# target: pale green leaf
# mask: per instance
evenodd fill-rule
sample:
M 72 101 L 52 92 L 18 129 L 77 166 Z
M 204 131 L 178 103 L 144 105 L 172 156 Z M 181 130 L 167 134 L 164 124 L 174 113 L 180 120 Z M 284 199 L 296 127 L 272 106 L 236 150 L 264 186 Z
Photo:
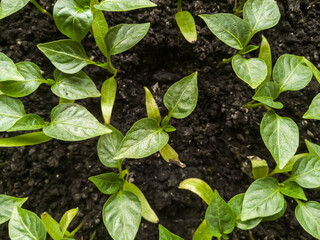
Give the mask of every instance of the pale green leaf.
M 272 58 L 271 49 L 269 44 L 267 40 L 263 35 L 262 37 L 261 44 L 258 58 L 262 59 L 266 64 L 267 66 L 267 75 L 263 83 L 269 82 L 271 78 L 272 72 Z
M 51 216 L 49 213 L 45 212 L 46 213 L 41 214 L 41 219 L 44 224 L 47 231 L 50 236 L 53 240 L 59 240 L 63 239 L 64 234 L 62 232 L 60 228 L 60 226 L 58 222 L 53 218 Z
M 108 124 L 110 124 L 111 117 L 116 95 L 117 87 L 117 83 L 114 77 L 112 77 L 108 79 L 104 81 L 104 82 L 101 89 L 101 108 L 105 123 Z
M 21 207 L 27 200 L 29 198 L 19 198 L 8 196 L 9 195 L 0 194 L 0 224 L 2 224 L 9 220 L 11 217 L 12 212 L 15 207 L 17 206 Z
M 75 217 L 77 214 L 79 209 L 77 208 L 73 208 L 75 209 L 71 209 L 64 213 L 64 214 L 61 219 L 59 223 L 61 231 L 62 231 L 63 235 L 65 235 L 65 233 L 66 233 L 69 226 L 71 222 Z
M 274 173 L 284 173 L 292 171 L 292 168 L 295 162 L 300 158 L 309 154 L 305 153 L 301 153 L 303 154 L 298 154 L 292 157 L 285 166 L 281 169 L 279 169 L 279 165 L 277 165 L 273 172 Z
M 261 84 L 255 94 L 252 98 L 255 100 L 267 105 L 272 108 L 279 109 L 283 108 L 283 104 L 281 102 L 275 101 L 274 101 L 279 95 L 280 89 L 280 85 L 274 82 L 267 82 Z
M 203 220 L 202 222 L 196 230 L 193 236 L 192 240 L 212 240 L 213 235 L 212 235 L 207 226 L 206 221 L 207 220 Z
M 24 79 L 22 75 L 21 75 L 16 67 L 16 66 L 12 60 L 4 54 L 0 52 L 0 82 L 5 81 L 11 81 L 9 80 L 18 81 L 23 81 Z M 3 2 L 2 0 L 1 5 Z
M 100 10 L 106 11 L 110 11 L 114 12 L 119 11 L 126 11 L 138 9 L 143 8 L 153 7 L 157 6 L 157 5 L 148 0 L 102 0 L 100 4 L 95 5 L 94 7 Z
M 18 11 L 24 7 L 26 5 L 27 5 L 30 0 L 1 0 L 0 11 L 0 19 L 2 19 Z
M 305 139 L 305 142 L 310 155 L 320 158 L 320 146 L 309 141 Z
M 290 182 L 285 182 L 282 184 L 280 184 L 280 192 L 285 195 L 295 199 L 301 199 L 307 201 L 307 199 L 303 190 L 297 183 L 288 181 Z
M 24 108 L 24 107 L 21 101 L 17 99 L 9 97 L 5 95 L 0 95 L 0 132 L 5 131 L 9 129 L 21 118 L 26 114 Z
M 304 57 L 304 61 L 309 68 L 312 72 L 314 76 L 320 84 L 320 71 L 309 61 L 305 58 Z
M 251 52 L 259 48 L 259 46 L 251 45 L 246 46 L 244 49 L 243 49 L 238 52 L 239 55 L 243 55 Z
M 159 240 L 183 240 L 182 238 L 170 232 L 170 231 L 160 224 L 158 225 L 159 227 Z
M 20 131 L 24 131 L 35 130 L 43 128 L 45 124 L 44 120 L 39 116 L 35 114 L 27 114 L 20 118 L 11 128 L 7 130 L 7 132 Z
M 311 119 L 320 120 L 320 109 L 319 111 L 320 105 L 320 92 L 312 101 L 309 107 L 307 112 L 303 115 L 303 118 L 307 119 Z
M 93 182 L 99 190 L 101 192 L 104 194 L 113 194 L 117 192 L 123 185 L 123 181 L 117 174 L 113 173 L 105 173 L 99 175 L 90 177 L 89 180 Z
M 175 18 L 179 28 L 185 39 L 190 42 L 193 42 L 197 40 L 197 33 L 196 28 L 195 21 L 193 17 L 190 12 L 186 11 L 180 11 L 182 12 L 178 12 L 175 14 Z
M 148 118 L 151 118 L 155 120 L 160 124 L 161 120 L 161 117 L 159 109 L 157 104 L 152 94 L 148 88 L 146 87 L 144 87 L 145 93 L 146 103 L 146 107 Z
M 53 139 L 47 136 L 41 131 L 42 132 L 36 132 L 25 134 L 19 135 L 14 137 L 6 138 L 1 138 L 0 141 L 0 147 L 19 147 L 24 146 L 35 145 L 47 142 Z
M 274 221 L 282 217 L 284 214 L 287 208 L 287 203 L 285 200 L 284 204 L 285 203 L 281 211 L 275 214 L 268 217 L 264 217 L 262 220 L 262 222 Z

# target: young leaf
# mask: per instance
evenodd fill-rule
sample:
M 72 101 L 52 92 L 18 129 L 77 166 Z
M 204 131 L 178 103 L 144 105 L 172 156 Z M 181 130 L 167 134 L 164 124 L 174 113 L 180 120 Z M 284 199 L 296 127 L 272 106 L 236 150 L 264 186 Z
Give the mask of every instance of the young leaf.
M 282 184 L 280 184 L 280 192 L 285 195 L 295 199 L 301 199 L 307 201 L 307 199 L 303 190 L 297 183 L 293 182 L 286 182 Z
M 139 200 L 141 204 L 142 210 L 141 214 L 143 218 L 150 222 L 154 223 L 158 223 L 159 221 L 158 217 L 150 206 L 147 200 L 141 190 L 135 185 L 126 181 L 123 186 L 123 191 L 127 191 L 132 193 L 136 195 L 136 196 Z
M 24 131 L 35 130 L 43 128 L 45 124 L 44 120 L 39 116 L 35 114 L 27 114 L 20 118 L 11 128 L 7 130 L 7 132 L 20 131 Z
M 100 123 L 98 121 L 87 109 L 77 104 L 70 104 L 66 103 L 64 104 L 60 104 L 54 108 L 51 112 L 51 121 L 50 125 L 44 127 L 43 130 L 47 136 L 65 141 L 78 141 L 87 139 L 109 133 L 112 131 Z
M 123 185 L 123 180 L 119 178 L 119 177 L 117 174 L 113 173 L 105 173 L 99 175 L 90 177 L 89 180 L 93 182 L 99 190 L 101 192 L 104 194 L 113 194 L 117 192 Z
M 39 217 L 35 214 L 29 211 L 23 209 L 19 207 L 15 207 L 13 210 L 11 218 L 9 222 L 9 235 L 11 240 L 45 240 L 46 238 L 46 230 L 44 225 Z
M 24 107 L 21 101 L 17 99 L 9 97 L 5 95 L 0 95 L 0 132 L 5 131 L 9 129 L 21 118 L 26 114 L 24 108 Z
M 212 240 L 213 235 L 212 235 L 207 226 L 206 221 L 207 220 L 203 220 L 202 222 L 196 230 L 193 236 L 192 240 Z
M 144 23 L 142 24 L 120 24 L 110 29 L 106 35 L 105 41 L 107 46 L 109 56 L 115 55 L 121 53 L 130 49 L 131 48 L 144 38 L 148 31 L 150 26 L 150 23 Z
M 281 169 L 279 169 L 279 165 L 277 165 L 275 169 L 274 168 L 273 173 L 284 173 L 292 171 L 292 168 L 295 162 L 300 158 L 309 154 L 305 153 L 302 153 L 304 154 L 298 154 L 292 157 L 285 166 Z
M 82 45 L 79 43 L 70 39 L 66 39 L 64 40 L 60 40 L 48 43 L 38 44 L 38 48 L 45 54 L 56 68 L 65 73 L 72 74 L 79 72 L 82 68 L 88 65 L 93 63 L 88 57 Z
M 298 56 L 287 54 L 283 54 L 285 55 L 280 56 L 277 61 L 274 67 L 273 74 L 273 80 L 280 85 L 280 92 L 291 90 L 292 91 L 299 90 L 303 88 L 308 85 L 312 78 L 312 71 L 305 65 L 304 58 Z
M 186 77 L 185 77 L 172 85 L 167 91 L 164 96 L 163 100 L 164 104 L 168 110 L 170 116 L 179 119 L 185 118 L 192 113 L 196 106 L 197 102 L 198 95 L 197 78 L 197 72 L 196 72 Z
M 283 108 L 283 104 L 281 102 L 275 101 L 274 100 L 279 96 L 280 90 L 280 85 L 274 82 L 265 82 L 267 83 L 262 83 L 258 89 L 255 94 L 252 98 L 255 100 L 267 105 L 270 107 L 277 109 L 279 109 Z
M 249 39 L 250 33 L 250 26 L 244 21 L 240 18 L 232 14 L 221 13 L 212 15 L 205 14 L 199 15 L 205 22 L 212 33 L 223 42 L 229 46 L 238 50 L 242 50 Z
M 183 240 L 183 239 L 176 235 L 172 233 L 167 229 L 160 224 L 158 225 L 159 227 L 159 240 Z
M 298 201 L 298 205 L 295 210 L 295 214 L 297 219 L 300 224 L 304 229 L 306 231 L 311 235 L 317 239 L 320 239 L 320 218 L 319 220 L 320 212 L 320 205 L 318 202 L 312 201 L 304 203 L 305 202 Z
M 54 72 L 55 83 L 51 87 L 52 92 L 56 95 L 62 98 L 70 100 L 74 100 L 83 99 L 91 97 L 100 97 L 100 94 L 91 78 L 82 71 L 74 74 L 67 74 L 60 71 L 57 68 Z
M 247 157 L 250 159 L 252 166 L 252 174 L 255 179 L 262 178 L 267 176 L 269 172 L 269 168 L 267 162 L 264 160 L 254 156 L 249 156 L 251 157 Z
M 148 0 L 134 0 L 136 1 L 128 0 L 102 0 L 100 4 L 94 5 L 94 7 L 100 10 L 107 11 L 114 11 L 112 12 L 121 11 L 126 11 L 138 9 L 143 8 L 153 7 L 157 6 L 157 5 Z
M 156 120 L 147 118 L 139 120 L 135 123 L 127 133 L 122 142 L 116 154 L 115 159 L 129 158 L 143 158 L 151 155 L 163 148 L 168 142 L 169 138 L 168 134 L 163 131 Z
M 207 183 L 200 179 L 194 178 L 190 178 L 186 179 L 179 184 L 179 188 L 182 189 L 188 190 L 198 195 L 204 201 L 209 205 L 211 202 L 213 198 L 214 193 L 212 189 Z
M 303 115 L 303 118 L 307 119 L 311 119 L 320 120 L 320 113 L 319 109 L 320 105 L 320 94 L 317 94 L 317 95 L 312 101 L 307 112 Z
M 18 81 L 23 81 L 24 79 L 17 69 L 13 61 L 8 57 L 4 54 L 0 52 L 0 82 L 5 81 L 11 81 L 9 80 Z M 2 6 L 3 2 L 3 0 L 1 3 Z
M 183 168 L 187 167 L 185 166 L 187 165 L 180 161 L 178 153 L 168 144 L 166 144 L 163 148 L 159 150 L 160 153 L 163 159 L 169 163 L 173 163 L 178 165 L 179 167 Z
M 67 229 L 71 222 L 75 217 L 77 214 L 79 209 L 77 208 L 73 208 L 75 209 L 71 209 L 64 213 L 64 214 L 61 219 L 59 223 L 61 231 L 62 231 L 62 232 L 64 236 L 67 231 Z
M 309 141 L 305 139 L 305 142 L 310 155 L 320 158 L 320 146 L 316 144 L 312 143 Z
M 260 127 L 260 132 L 263 140 L 268 149 L 279 166 L 280 169 L 282 169 L 294 155 L 298 147 L 299 143 L 299 130 L 295 122 L 289 118 L 282 117 L 278 115 L 272 110 L 269 110 L 265 115 L 262 120 Z
M 262 37 L 261 44 L 258 58 L 262 59 L 266 64 L 267 66 L 267 75 L 264 81 L 264 83 L 269 82 L 271 78 L 272 72 L 272 60 L 271 49 L 269 44 L 267 40 L 263 35 Z
M 3 0 L 1 1 L 0 10 L 0 19 L 2 19 L 18 11 L 24 7 L 30 0 L 14 0 L 16 1 L 8 0 Z
M 239 55 L 243 55 L 251 52 L 259 48 L 259 46 L 251 45 L 246 46 L 244 49 L 243 49 L 238 52 Z
M 258 58 L 245 59 L 243 58 L 239 55 L 235 55 L 232 59 L 232 65 L 233 69 L 238 77 L 245 82 L 250 85 L 250 87 L 254 89 L 258 87 L 265 79 L 267 75 L 267 67 L 266 63 L 262 60 Z
M 11 217 L 12 212 L 15 207 L 17 206 L 21 207 L 27 200 L 29 198 L 17 198 L 2 194 L 0 194 L 0 224 L 2 224 L 9 220 Z
M 117 83 L 114 77 L 112 77 L 108 79 L 103 83 L 101 91 L 101 107 L 103 116 L 106 124 L 110 124 L 110 122 L 112 114 L 112 110 L 114 105 L 116 94 L 117 87 Z
M 134 240 L 134 239 L 139 227 L 141 219 L 141 205 L 138 198 L 132 193 L 120 191 L 113 195 L 108 199 L 103 208 L 103 220 L 106 227 L 109 233 L 113 239 L 120 240 Z
M 19 135 L 14 137 L 6 138 L 1 138 L 0 141 L 0 147 L 17 147 L 24 146 L 35 145 L 47 142 L 53 139 L 47 136 L 41 131 L 42 132 L 36 132 L 25 134 Z
M 186 11 L 180 11 L 182 12 L 178 12 L 175 14 L 175 18 L 179 28 L 185 39 L 190 42 L 193 42 L 197 40 L 197 33 L 196 28 L 195 21 L 193 17 L 190 12 Z
M 243 10 L 243 15 L 244 21 L 246 21 L 249 25 L 251 29 L 252 33 L 252 35 L 262 30 L 270 28 L 274 26 L 279 22 L 280 16 L 280 12 L 276 2 L 273 0 L 248 0 L 245 4 Z
M 41 219 L 44 224 L 46 229 L 48 233 L 51 237 L 54 240 L 59 240 L 63 239 L 64 234 L 62 232 L 59 224 L 55 219 L 51 217 L 51 215 L 46 212 L 42 214 L 41 215 Z
M 319 83 L 320 81 L 320 71 L 309 61 L 305 58 L 303 58 L 305 63 L 309 68 L 312 72 L 315 78 L 316 78 Z
M 217 190 L 215 190 L 213 194 L 213 198 L 208 207 L 205 215 L 205 219 L 209 230 L 215 237 L 219 238 L 224 235 L 228 234 L 232 232 L 235 226 L 235 216 L 233 212 L 226 202 L 221 198 Z
M 159 109 L 157 104 L 152 94 L 148 88 L 146 87 L 144 87 L 145 93 L 146 103 L 146 107 L 148 118 L 151 118 L 155 120 L 160 124 L 161 122 L 161 117 Z
M 280 192 L 280 188 L 277 180 L 273 178 L 262 178 L 253 182 L 250 186 L 246 192 L 244 197 L 242 211 L 241 216 L 241 220 L 244 221 L 252 219 L 266 217 L 274 215 L 282 210 L 285 203 L 285 200 L 283 196 Z
M 91 27 L 93 19 L 93 15 L 91 11 L 90 6 L 79 3 L 75 0 L 58 0 L 54 6 L 53 13 L 53 17 L 56 25 L 60 32 L 75 41 L 80 42 L 87 34 Z

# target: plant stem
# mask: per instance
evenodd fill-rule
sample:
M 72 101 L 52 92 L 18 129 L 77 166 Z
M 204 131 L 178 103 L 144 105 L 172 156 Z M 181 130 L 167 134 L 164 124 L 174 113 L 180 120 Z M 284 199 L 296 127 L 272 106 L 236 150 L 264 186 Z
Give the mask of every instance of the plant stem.
M 249 108 L 256 108 L 262 106 L 264 106 L 264 104 L 260 103 L 254 103 L 250 102 L 246 104 L 245 103 L 244 107 Z
M 237 8 L 237 0 L 235 0 L 234 5 L 234 9 L 233 7 L 234 14 L 236 12 Z
M 0 163 L 0 168 L 3 167 L 4 167 L 10 163 L 10 161 L 6 161 L 2 163 Z
M 182 11 L 182 0 L 178 0 L 178 4 L 177 11 L 180 12 Z
M 239 7 L 235 9 L 234 14 L 237 15 L 238 15 L 243 12 L 243 7 L 246 1 L 247 0 L 242 0 L 240 3 Z
M 36 1 L 37 0 L 30 0 L 31 3 L 34 4 L 37 9 L 41 12 L 45 14 L 51 18 L 52 20 L 53 18 L 53 16 L 39 5 Z
M 94 239 L 96 235 L 96 231 L 94 231 L 89 240 L 93 240 Z

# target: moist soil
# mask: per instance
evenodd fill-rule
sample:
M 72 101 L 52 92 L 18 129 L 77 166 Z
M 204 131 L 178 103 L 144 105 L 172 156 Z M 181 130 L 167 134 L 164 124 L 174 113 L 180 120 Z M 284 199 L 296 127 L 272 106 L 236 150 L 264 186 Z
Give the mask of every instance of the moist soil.
M 253 181 L 243 171 L 249 164 L 247 156 L 255 155 L 267 160 L 271 167 L 276 166 L 260 136 L 259 126 L 265 110 L 261 108 L 247 109 L 242 106 L 251 100 L 254 91 L 236 77 L 230 65 L 217 67 L 223 58 L 227 58 L 236 52 L 220 41 L 211 33 L 199 17 L 195 17 L 198 33 L 198 40 L 191 44 L 184 40 L 175 22 L 176 1 L 168 0 L 154 0 L 158 7 L 122 13 L 105 13 L 110 27 L 120 23 L 136 23 L 151 22 L 151 27 L 146 37 L 132 49 L 113 58 L 114 66 L 121 70 L 117 78 L 118 90 L 112 120 L 112 124 L 125 134 L 134 122 L 146 116 L 144 93 L 143 87 L 147 86 L 153 93 L 163 116 L 167 113 L 162 103 L 163 95 L 172 83 L 198 70 L 199 99 L 195 111 L 185 119 L 171 121 L 178 130 L 170 134 L 170 143 L 179 154 L 181 160 L 188 166 L 184 169 L 165 162 L 158 153 L 146 158 L 137 160 L 127 159 L 124 163 L 125 167 L 130 169 L 130 181 L 134 183 L 143 191 L 152 207 L 159 217 L 161 224 L 186 240 L 192 239 L 192 234 L 204 218 L 207 206 L 199 197 L 190 192 L 178 189 L 179 182 L 187 178 L 199 178 L 205 181 L 227 201 L 234 195 L 244 192 Z M 40 215 L 45 211 L 49 212 L 54 218 L 59 219 L 66 210 L 79 207 L 80 211 L 72 226 L 76 226 L 85 216 L 87 220 L 82 229 L 77 235 L 77 239 L 88 239 L 93 232 L 97 232 L 96 239 L 111 239 L 102 221 L 101 210 L 108 196 L 101 194 L 88 178 L 92 176 L 112 171 L 101 164 L 98 158 L 96 148 L 98 137 L 87 141 L 75 142 L 66 142 L 55 140 L 36 146 L 0 149 L 0 193 L 21 197 L 30 197 L 23 207 Z M 311 0 L 283 0 L 278 2 L 281 13 L 281 19 L 278 25 L 271 29 L 263 32 L 271 45 L 274 63 L 279 56 L 286 53 L 304 56 L 319 67 L 320 20 L 320 4 L 311 5 Z M 66 38 L 56 28 L 53 21 L 28 4 L 24 9 L 0 21 L 0 51 L 9 56 L 14 62 L 31 61 L 38 65 L 46 78 L 52 78 L 54 68 L 50 61 L 37 49 L 36 44 Z M 301 91 L 284 93 L 279 98 L 285 107 L 277 113 L 291 118 L 298 124 L 300 131 L 300 147 L 297 152 L 305 152 L 304 138 L 320 145 L 319 135 L 320 131 L 318 122 L 301 119 L 313 98 L 319 91 L 319 85 L 314 78 L 309 86 Z M 251 231 L 235 230 L 230 236 L 231 240 L 246 239 L 281 239 L 285 240 L 312 239 L 300 226 L 294 216 L 295 202 L 288 198 L 288 208 L 283 217 L 273 222 L 264 222 Z M 27 113 L 36 113 L 49 121 L 51 109 L 58 104 L 58 98 L 51 93 L 48 86 L 41 86 L 35 93 L 22 99 Z M 233 8 L 233 0 L 196 0 L 183 2 L 183 9 L 188 10 L 195 16 L 200 14 L 231 13 Z M 141 240 L 153 240 L 158 239 L 157 225 L 142 220 L 136 239 Z M 89 57 L 96 61 L 104 61 L 103 55 L 99 51 L 90 33 L 82 42 Z M 105 79 L 110 76 L 106 71 L 94 66 L 87 66 L 84 70 L 95 82 L 99 90 Z M 98 98 L 76 101 L 87 108 L 102 122 L 101 112 Z M 319 201 L 320 195 L 318 191 L 306 190 L 308 199 Z M 7 223 L 0 226 L 0 239 L 8 240 Z M 39 1 L 52 14 L 54 0 Z M 255 36 L 251 43 L 259 45 L 262 33 Z M 257 51 L 247 56 L 252 57 L 258 55 Z M 2 132 L 1 137 L 13 136 Z

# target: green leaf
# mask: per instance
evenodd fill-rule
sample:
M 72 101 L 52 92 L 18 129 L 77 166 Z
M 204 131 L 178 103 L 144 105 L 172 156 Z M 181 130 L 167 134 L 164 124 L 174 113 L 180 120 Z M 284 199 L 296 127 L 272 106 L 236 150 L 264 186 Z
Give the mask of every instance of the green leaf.
M 278 116 L 273 110 L 269 110 L 265 115 L 262 120 L 260 127 L 260 132 L 263 140 L 268 149 L 279 166 L 280 169 L 284 168 L 284 167 L 294 155 L 298 147 L 299 143 L 299 130 L 295 122 L 289 118 Z
M 21 118 L 26 114 L 24 108 L 24 107 L 21 101 L 17 99 L 9 97 L 5 95 L 0 95 L 0 132 L 5 131 L 9 129 Z
M 48 43 L 38 44 L 38 48 L 45 54 L 56 68 L 65 73 L 72 74 L 79 72 L 82 68 L 88 65 L 93 63 L 88 57 L 82 45 L 79 43 L 70 39 L 66 39 L 64 40 L 60 40 Z
M 279 165 L 277 165 L 273 172 L 274 173 L 284 173 L 292 171 L 292 168 L 295 162 L 300 158 L 309 154 L 305 153 L 302 153 L 304 154 L 298 154 L 292 157 L 285 166 L 281 169 L 279 169 Z
M 161 117 L 159 109 L 157 104 L 152 94 L 148 88 L 146 87 L 144 87 L 145 93 L 146 103 L 146 107 L 148 118 L 149 118 L 156 120 L 160 125 L 161 121 Z
M 64 213 L 64 214 L 61 219 L 59 224 L 60 226 L 61 232 L 62 230 L 63 235 L 65 235 L 70 224 L 77 214 L 79 209 L 77 208 L 73 208 L 75 209 L 71 209 Z
M 143 158 L 155 153 L 164 147 L 168 142 L 169 138 L 168 134 L 163 131 L 156 120 L 148 118 L 144 118 L 136 122 L 127 133 L 122 142 L 116 154 L 115 159 L 129 158 Z
M 159 227 L 159 240 L 183 240 L 182 238 L 172 233 L 167 229 L 160 224 L 158 225 Z
M 54 94 L 62 98 L 70 100 L 74 100 L 83 99 L 91 97 L 100 97 L 100 94 L 91 78 L 82 71 L 74 74 L 67 74 L 60 71 L 57 68 L 54 72 L 55 84 L 52 85 L 51 89 Z
M 163 148 L 159 150 L 160 153 L 163 159 L 169 163 L 173 163 L 178 165 L 179 167 L 184 168 L 186 167 L 186 164 L 185 164 L 180 161 L 178 153 L 168 144 L 166 144 Z
M 207 220 L 203 220 L 202 222 L 196 230 L 193 236 L 192 240 L 212 240 L 213 235 L 212 235 L 207 226 L 206 221 Z
M 311 119 L 320 120 L 320 113 L 319 109 L 320 105 L 320 92 L 312 101 L 309 107 L 307 112 L 303 115 L 303 118 L 307 119 Z
M 163 101 L 165 105 L 169 112 L 169 116 L 179 119 L 185 118 L 192 113 L 196 106 L 197 102 L 198 95 L 197 78 L 197 72 L 196 72 L 186 77 L 185 77 L 172 85 L 167 91 L 164 96 Z
M 274 67 L 273 74 L 273 80 L 280 85 L 280 92 L 288 91 L 289 90 L 293 91 L 303 89 L 311 80 L 313 75 L 311 70 L 305 65 L 304 59 L 303 57 L 287 54 L 283 54 L 285 55 L 280 56 L 277 61 Z
M 60 104 L 54 108 L 51 112 L 51 121 L 50 125 L 44 127 L 43 130 L 46 135 L 53 138 L 58 139 L 65 141 L 78 141 L 87 139 L 109 133 L 112 131 L 100 123 L 98 121 L 87 109 L 77 104 L 70 104 L 66 103 L 64 104 Z
M 101 91 L 101 107 L 104 120 L 106 124 L 110 124 L 111 116 L 112 116 L 112 112 L 115 100 L 117 87 L 117 83 L 114 77 L 112 77 L 108 79 L 103 83 Z
M 291 176 L 289 180 L 294 181 L 304 188 L 316 188 L 320 187 L 320 158 L 317 156 L 308 155 L 298 159 L 293 166 Z
M 247 157 L 250 159 L 252 166 L 252 174 L 254 178 L 255 179 L 262 178 L 267 176 L 269 172 L 269 168 L 267 162 L 264 160 L 254 156 L 250 156 L 252 157 Z
M 23 81 L 24 79 L 23 77 L 19 72 L 16 66 L 12 60 L 4 54 L 0 52 L 0 82 L 5 81 L 10 81 L 8 80 L 17 81 Z M 1 5 L 3 4 L 3 0 L 1 1 Z
M 271 78 L 272 72 L 272 58 L 271 49 L 269 44 L 267 40 L 263 35 L 262 38 L 259 54 L 258 58 L 262 59 L 266 64 L 267 66 L 267 75 L 264 81 L 264 83 L 269 82 Z
M 159 221 L 159 220 L 156 214 L 150 206 L 142 191 L 135 185 L 126 181 L 125 182 L 123 187 L 123 191 L 127 191 L 132 193 L 136 195 L 136 196 L 139 200 L 141 204 L 142 210 L 141 214 L 143 218 L 150 222 L 154 223 L 158 223 Z
M 232 59 L 232 65 L 233 69 L 238 77 L 245 82 L 250 85 L 250 87 L 254 89 L 258 87 L 265 79 L 267 75 L 267 67 L 266 63 L 262 60 L 258 58 L 245 59 L 243 58 L 239 55 L 235 55 Z
M 8 196 L 9 195 L 0 194 L 0 224 L 2 224 L 9 220 L 11 217 L 12 212 L 15 207 L 17 206 L 21 207 L 27 200 L 29 198 L 19 198 Z
M 153 7 L 157 6 L 157 5 L 148 0 L 134 0 L 136 1 L 128 0 L 102 0 L 100 4 L 95 5 L 94 7 L 100 10 L 106 11 L 110 11 L 114 12 L 119 11 L 126 11 L 138 9 L 143 8 Z
M 47 136 L 41 131 L 42 132 L 36 132 L 25 134 L 19 135 L 14 137 L 6 138 L 1 138 L 0 141 L 0 147 L 17 147 L 24 146 L 35 145 L 50 141 L 53 138 L 51 138 Z
M 245 194 L 243 193 L 241 194 L 239 194 L 230 199 L 230 200 L 228 203 L 229 207 L 231 208 L 233 212 L 236 217 L 236 227 L 243 230 L 248 230 L 253 228 L 257 226 L 262 220 L 262 218 L 256 218 L 249 220 L 245 221 L 241 221 L 241 216 L 243 201 Z
M 41 129 L 45 124 L 44 120 L 39 116 L 35 114 L 27 114 L 20 118 L 11 128 L 7 130 L 7 132 L 20 131 L 25 131 Z
M 35 214 L 29 211 L 23 209 L 19 207 L 15 207 L 13 210 L 11 218 L 9 222 L 9 235 L 11 240 L 45 240 L 46 238 L 46 230 L 44 225 L 39 217 Z
M 51 217 L 51 215 L 46 212 L 42 214 L 41 215 L 41 219 L 44 224 L 47 231 L 50 236 L 53 240 L 59 240 L 63 239 L 64 234 L 62 232 L 59 224 L 55 219 Z
M 93 15 L 91 11 L 90 6 L 85 6 L 79 3 L 75 0 L 58 0 L 54 6 L 53 13 L 53 17 L 56 25 L 60 32 L 75 41 L 80 42 L 87 34 L 91 27 L 93 19 Z
M 270 28 L 274 26 L 279 22 L 280 16 L 280 12 L 276 2 L 273 0 L 248 0 L 245 4 L 243 8 L 243 18 L 249 25 L 251 29 L 252 33 L 252 35 L 262 30 Z
M 255 94 L 252 98 L 255 100 L 267 105 L 270 107 L 277 109 L 279 109 L 283 108 L 283 104 L 281 102 L 275 101 L 274 101 L 279 95 L 280 89 L 280 85 L 274 82 L 265 82 L 267 83 L 262 83 L 258 89 Z
M 273 215 L 268 217 L 264 217 L 262 220 L 262 222 L 274 221 L 282 217 L 284 214 L 287 208 L 287 203 L 285 200 L 284 204 L 285 202 L 284 206 L 281 211 Z
M 303 190 L 297 183 L 293 182 L 285 182 L 282 184 L 280 184 L 280 192 L 285 195 L 295 199 L 301 199 L 307 201 L 307 199 Z
M 314 76 L 320 84 L 320 71 L 309 61 L 305 58 L 303 58 L 305 63 L 309 68 L 312 72 Z
M 120 177 L 116 174 L 114 173 L 105 173 L 99 175 L 90 177 L 89 180 L 93 182 L 100 191 L 101 192 L 104 194 L 113 194 L 117 192 L 123 185 L 123 180 L 119 178 Z
M 246 192 L 244 197 L 242 211 L 241 216 L 241 220 L 244 221 L 256 218 L 266 217 L 271 216 L 279 212 L 284 208 L 285 200 L 283 196 L 280 192 L 280 188 L 277 180 L 273 178 L 262 178 L 253 182 L 250 186 Z
M 190 12 L 186 11 L 180 11 L 182 12 L 178 12 L 175 14 L 175 18 L 179 28 L 185 39 L 190 42 L 193 42 L 197 40 L 197 33 L 196 28 L 195 21 L 193 17 Z
M 209 205 L 211 202 L 213 198 L 214 193 L 212 189 L 207 183 L 200 179 L 194 178 L 190 178 L 186 179 L 179 184 L 179 188 L 182 189 L 188 190 L 198 195 L 204 201 Z
M 297 206 L 295 210 L 295 214 L 297 219 L 300 224 L 304 229 L 306 231 L 311 235 L 317 239 L 320 239 L 320 218 L 319 220 L 320 212 L 320 205 L 318 202 L 312 201 L 304 203 L 299 201 Z
M 0 19 L 2 19 L 18 11 L 24 7 L 26 5 L 27 5 L 30 0 L 14 0 L 16 1 L 8 0 L 3 0 L 1 1 L 0 10 Z M 1 66 L 0 68 L 1 70 Z M 2 75 L 1 73 L 0 75 Z
M 238 50 L 242 50 L 245 46 L 246 42 L 249 41 L 250 33 L 250 26 L 244 21 L 240 18 L 232 14 L 222 13 L 211 15 L 205 14 L 199 15 L 205 22 L 212 33 L 223 42 L 229 46 Z
M 233 212 L 226 202 L 221 198 L 217 190 L 215 190 L 213 194 L 213 198 L 208 207 L 205 215 L 205 219 L 209 230 L 215 237 L 219 238 L 224 235 L 232 232 L 235 226 L 235 216 Z
M 320 158 L 320 146 L 309 141 L 305 139 L 305 142 L 310 155 Z
M 243 49 L 238 52 L 239 55 L 243 55 L 251 52 L 259 48 L 259 46 L 251 45 L 246 46 L 244 49 Z
M 120 191 L 109 198 L 105 204 L 103 208 L 103 220 L 106 227 L 109 233 L 113 239 L 118 240 L 134 240 L 140 224 L 141 218 L 141 205 L 138 198 L 132 193 Z
M 110 56 L 118 54 L 128 50 L 131 48 L 144 38 L 148 31 L 150 26 L 150 23 L 144 23 L 142 24 L 120 24 L 110 29 L 106 35 L 105 41 L 107 46 L 108 52 Z

